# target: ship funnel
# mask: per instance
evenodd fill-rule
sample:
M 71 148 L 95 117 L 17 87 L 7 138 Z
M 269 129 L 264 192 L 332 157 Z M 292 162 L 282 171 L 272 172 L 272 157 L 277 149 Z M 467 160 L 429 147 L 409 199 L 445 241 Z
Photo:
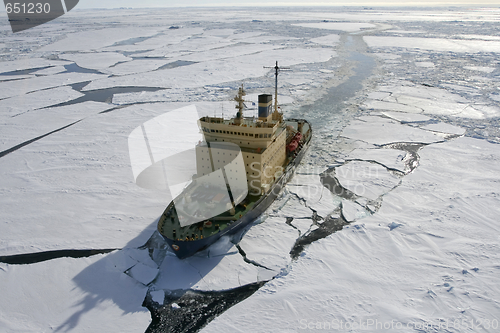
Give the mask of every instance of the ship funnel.
M 258 96 L 258 112 L 259 120 L 264 121 L 270 121 L 271 111 L 270 113 L 272 102 L 272 95 L 268 94 L 262 94 Z

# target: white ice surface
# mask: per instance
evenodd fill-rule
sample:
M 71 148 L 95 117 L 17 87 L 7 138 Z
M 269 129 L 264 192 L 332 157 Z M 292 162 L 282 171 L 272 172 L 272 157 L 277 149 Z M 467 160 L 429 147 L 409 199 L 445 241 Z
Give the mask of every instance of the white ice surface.
M 112 77 L 107 79 L 95 80 L 85 87 L 83 90 L 91 90 L 100 89 L 118 86 L 141 86 L 175 88 L 190 88 L 201 87 L 207 85 L 214 85 L 222 83 L 262 76 L 270 71 L 263 66 L 269 66 L 269 59 L 278 60 L 282 66 L 289 66 L 304 63 L 323 62 L 331 58 L 333 54 L 331 50 L 320 48 L 296 48 L 294 49 L 288 49 L 272 50 L 264 52 L 259 52 L 255 54 L 220 60 L 208 61 L 170 69 L 120 77 Z
M 377 27 L 374 24 L 362 22 L 320 22 L 318 23 L 306 23 L 292 24 L 294 25 L 308 28 L 312 28 L 332 30 L 337 30 L 349 32 L 353 32 L 369 28 L 373 28 Z
M 439 325 L 442 319 L 452 325 L 454 321 L 495 320 L 499 311 L 500 288 L 498 283 L 499 267 L 498 236 L 500 232 L 497 221 L 500 213 L 500 198 L 498 194 L 497 176 L 500 171 L 500 147 L 482 140 L 459 138 L 450 142 L 428 146 L 421 151 L 421 165 L 396 189 L 386 196 L 378 213 L 325 238 L 309 245 L 299 260 L 292 265 L 288 274 L 280 276 L 269 282 L 251 297 L 231 308 L 208 324 L 203 332 L 292 332 L 313 330 L 327 323 L 340 330 L 340 321 L 354 325 L 373 323 L 367 331 L 376 331 L 375 320 L 381 323 L 402 323 L 397 332 L 415 332 L 414 325 Z M 361 331 L 358 325 L 352 332 Z
M 64 73 L 60 74 L 45 76 L 41 76 L 28 79 L 3 82 L 0 82 L 0 99 L 27 94 L 27 93 L 61 86 L 65 86 L 76 83 L 94 80 L 107 77 L 106 75 L 83 73 Z
M 437 132 L 453 134 L 458 135 L 462 135 L 467 131 L 463 128 L 451 125 L 446 123 L 440 122 L 440 123 L 425 125 L 427 126 L 423 126 L 420 128 Z
M 464 66 L 465 69 L 468 69 L 474 71 L 478 71 L 486 73 L 491 73 L 496 69 L 495 67 L 479 66 Z
M 347 222 L 352 222 L 368 216 L 369 214 L 362 206 L 355 202 L 348 200 L 343 199 L 345 200 L 342 200 L 342 216 L 344 217 Z
M 381 112 L 383 115 L 401 122 L 424 122 L 429 120 L 433 118 L 430 117 L 425 115 L 419 114 L 400 112 L 396 112 L 384 111 L 386 112 Z
M 389 192 L 400 182 L 399 178 L 388 172 L 386 168 L 373 163 L 362 161 L 352 161 L 335 169 L 336 178 L 343 187 L 358 195 L 375 201 L 380 196 Z
M 59 56 L 59 58 L 74 61 L 79 67 L 97 70 L 101 70 L 106 69 L 120 62 L 127 62 L 132 60 L 132 58 L 124 56 L 123 54 L 112 52 L 95 52 L 91 53 L 73 53 L 63 54 Z
M 141 51 L 154 50 L 159 49 L 168 45 L 173 45 L 183 43 L 189 38 L 203 33 L 204 29 L 200 27 L 196 28 L 191 28 L 171 29 L 160 32 L 162 34 L 131 44 L 120 45 L 110 46 L 103 49 L 109 51 L 123 51 L 134 52 Z
M 368 109 L 393 111 L 411 113 L 419 113 L 439 115 L 448 115 L 456 117 L 465 118 L 479 119 L 495 117 L 500 115 L 500 108 L 495 105 L 488 105 L 473 103 L 460 95 L 453 93 L 441 88 L 411 85 L 409 82 L 403 81 L 398 85 L 379 86 L 376 92 L 372 92 L 367 96 L 371 99 L 366 100 L 363 106 Z
M 118 64 L 115 66 L 101 70 L 108 74 L 116 75 L 117 76 L 134 74 L 147 72 L 155 70 L 165 65 L 171 61 L 167 60 L 149 59 L 142 59 L 138 60 L 133 60 Z
M 47 68 L 32 72 L 32 74 L 37 75 L 52 75 L 64 72 L 66 71 L 66 68 L 63 66 L 55 66 Z
M 428 143 L 443 141 L 444 137 L 438 133 L 423 130 L 405 125 L 394 123 L 389 123 L 377 122 L 371 123 L 364 121 L 354 120 L 342 131 L 341 135 L 352 139 L 359 140 L 378 145 L 380 145 L 397 142 L 405 142 Z M 371 117 L 374 118 L 381 118 L 379 117 Z
M 41 91 L 36 91 L 28 94 L 16 96 L 0 100 L 0 107 L 2 111 L 0 118 L 2 123 L 16 121 L 11 117 L 16 117 L 31 111 L 73 100 L 83 96 L 83 94 L 69 87 L 58 87 L 56 88 L 48 89 Z
M 114 106 L 104 103 L 88 101 L 81 103 L 29 111 L 12 118 L 8 117 L 0 120 L 0 152 L 21 143 L 40 136 L 87 117 L 112 108 Z M 61 90 L 69 88 L 56 88 L 58 96 L 64 96 Z M 44 94 L 33 93 L 26 96 L 38 94 L 41 100 Z M 45 96 L 49 96 L 46 91 L 44 91 Z M 21 110 L 15 110 L 16 113 Z M 18 105 L 26 105 L 21 103 Z M 3 101 L 0 101 L 1 106 Z M 57 102 L 63 102 L 63 100 Z
M 223 237 L 216 243 L 211 246 L 207 251 L 201 252 L 191 257 L 181 260 L 172 253 L 166 256 L 160 267 L 160 272 L 154 284 L 154 289 L 173 290 L 181 289 L 208 290 L 222 290 L 234 288 L 246 284 L 269 279 L 270 277 L 266 270 L 244 262 L 236 247 L 229 242 L 229 238 Z M 219 247 L 222 251 L 217 251 Z
M 123 108 L 116 112 L 90 114 L 101 109 L 101 104 L 89 103 L 73 107 L 87 117 L 75 125 L 30 144 L 0 159 L 0 169 L 2 206 L 0 222 L 0 232 L 3 236 L 0 242 L 0 254 L 4 255 L 67 248 L 121 248 L 125 246 L 142 246 L 156 228 L 156 220 L 171 199 L 169 193 L 141 189 L 134 182 L 129 156 L 127 138 L 132 130 L 147 120 L 181 106 L 173 104 L 142 105 Z M 58 112 L 71 114 L 71 106 L 53 110 L 55 117 Z
M 8 72 L 20 70 L 32 69 L 45 67 L 56 66 L 60 66 L 69 64 L 71 63 L 67 61 L 57 60 L 49 60 L 41 58 L 29 58 L 25 59 L 22 59 L 10 61 L 6 61 L 0 62 L 0 72 Z
M 424 61 L 418 61 L 420 62 L 415 62 L 415 65 L 419 67 L 428 68 L 434 68 L 435 66 L 436 65 L 432 62 Z
M 407 154 L 405 151 L 394 149 L 385 149 L 381 148 L 375 149 L 367 149 L 357 148 L 348 154 L 345 160 L 355 160 L 374 161 L 379 163 L 388 168 L 395 169 L 405 173 L 405 165 L 404 160 Z
M 86 51 L 97 50 L 107 46 L 110 46 L 118 42 L 133 38 L 153 36 L 158 32 L 158 28 L 148 27 L 150 28 L 122 27 L 120 28 L 108 28 L 96 30 L 83 31 L 69 34 L 63 39 L 51 44 L 45 46 L 40 49 L 40 51 L 58 51 L 62 52 L 75 51 Z
M 294 194 L 305 201 L 306 206 L 316 211 L 319 216 L 325 217 L 334 211 L 339 206 L 340 202 L 330 191 L 321 184 L 319 175 L 310 175 L 306 181 L 302 181 L 307 177 L 303 176 L 298 180 L 303 182 L 299 185 L 288 184 L 287 188 L 289 192 Z M 283 209 L 283 213 L 286 214 L 287 209 Z M 293 217 L 298 215 L 289 215 Z M 311 211 L 308 216 L 311 216 Z
M 29 74 L 25 75 L 0 75 L 0 81 L 8 81 L 15 80 L 26 79 L 35 77 L 35 75 Z
M 149 311 L 141 306 L 146 294 L 147 288 L 122 272 L 120 267 L 123 258 L 116 252 L 105 255 L 96 255 L 89 258 L 63 258 L 27 265 L 12 265 L 0 264 L 0 286 L 2 293 L 0 300 L 0 331 L 5 332 L 33 333 L 58 331 L 85 332 L 110 332 L 114 331 L 127 332 L 144 332 L 151 319 Z
M 500 41 L 461 40 L 456 39 L 434 38 L 411 37 L 367 36 L 362 37 L 369 47 L 379 48 L 382 47 L 392 47 L 418 49 L 446 52 L 446 51 L 474 53 L 483 52 L 500 52 Z
M 325 36 L 313 38 L 310 40 L 313 42 L 322 45 L 331 46 L 335 46 L 339 43 L 340 39 L 340 35 L 335 34 L 331 34 Z
M 247 259 L 251 260 L 273 271 L 274 272 L 263 272 L 263 274 L 267 273 L 271 277 L 276 275 L 283 269 L 287 267 L 291 260 L 290 255 L 290 251 L 299 235 L 297 230 L 285 223 L 285 218 L 275 217 L 269 217 L 262 223 L 253 226 L 245 235 L 239 244 L 246 254 Z

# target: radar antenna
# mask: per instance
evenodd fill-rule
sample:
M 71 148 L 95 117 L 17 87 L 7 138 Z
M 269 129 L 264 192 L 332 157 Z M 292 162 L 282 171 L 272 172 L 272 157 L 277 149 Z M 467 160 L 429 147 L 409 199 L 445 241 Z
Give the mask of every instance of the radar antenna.
M 275 93 L 274 108 L 276 113 L 278 113 L 278 105 L 277 101 L 278 91 L 278 75 L 281 70 L 290 70 L 290 68 L 288 67 L 279 67 L 278 65 L 278 61 L 276 61 L 276 65 L 273 67 L 268 67 L 264 66 L 264 68 L 270 68 L 275 69 Z

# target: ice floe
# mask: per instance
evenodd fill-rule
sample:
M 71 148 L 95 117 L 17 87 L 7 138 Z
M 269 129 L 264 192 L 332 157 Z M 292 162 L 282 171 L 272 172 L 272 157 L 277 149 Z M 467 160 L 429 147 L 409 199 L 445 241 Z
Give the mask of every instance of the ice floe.
M 0 123 L 2 129 L 0 136 L 0 151 L 6 150 L 31 139 L 36 138 L 90 116 L 109 109 L 114 106 L 104 103 L 89 101 L 81 103 L 57 107 L 49 107 L 28 112 L 31 109 L 13 109 L 12 112 L 17 112 L 24 111 L 24 113 L 19 113 L 14 117 L 1 118 Z M 57 90 L 57 96 L 62 97 L 64 96 L 63 92 Z M 43 96 L 38 96 L 41 101 L 43 101 Z M 30 105 L 18 104 L 26 107 Z M 54 88 L 57 89 L 69 89 L 67 88 Z M 44 122 L 39 122 L 42 117 Z M 29 96 L 38 93 L 33 93 L 28 95 Z M 55 102 L 49 100 L 50 104 Z M 65 100 L 60 100 L 57 102 L 62 102 Z M 49 96 L 45 91 L 46 96 Z M 0 101 L 1 106 L 3 101 Z
M 61 86 L 65 86 L 76 83 L 90 81 L 107 77 L 106 75 L 83 73 L 63 73 L 61 74 L 35 77 L 28 79 L 3 82 L 0 82 L 0 99 L 27 94 L 27 93 Z
M 90 258 L 62 258 L 29 265 L 0 265 L 0 286 L 2 290 L 0 306 L 3 310 L 0 316 L 0 329 L 12 332 L 66 331 L 77 332 L 87 332 L 89 327 L 98 327 L 99 330 L 112 331 L 117 329 L 121 331 L 145 331 L 151 318 L 149 312 L 141 306 L 147 291 L 146 287 L 125 274 L 115 266 L 117 255 L 112 253 L 107 255 L 97 255 Z
M 467 40 L 463 40 L 439 38 L 406 37 L 372 36 L 364 36 L 363 38 L 369 47 L 379 48 L 382 47 L 392 47 L 418 49 L 437 51 L 464 52 L 470 53 L 487 52 L 500 52 L 500 41 L 489 41 Z
M 401 122 L 404 123 L 425 122 L 431 120 L 432 118 L 428 116 L 422 114 L 418 114 L 401 112 L 395 112 L 385 111 L 380 113 L 390 118 Z
M 359 140 L 378 145 L 382 145 L 397 142 L 407 142 L 426 143 L 439 142 L 444 140 L 444 136 L 438 133 L 431 132 L 401 124 L 377 122 L 369 123 L 365 121 L 354 120 L 342 131 L 341 135 L 352 139 Z M 380 117 L 372 117 L 375 119 Z
M 221 60 L 208 61 L 180 67 L 145 73 L 128 75 L 121 77 L 113 77 L 106 79 L 94 80 L 82 90 L 92 90 L 120 86 L 140 86 L 174 88 L 192 88 L 210 85 L 262 76 L 269 71 L 263 66 L 270 66 L 269 59 L 278 60 L 282 66 L 289 66 L 303 63 L 318 62 L 326 61 L 332 57 L 332 51 L 324 48 L 298 48 L 294 49 L 289 49 L 271 50 L 254 54 Z
M 385 167 L 393 170 L 397 170 L 401 172 L 405 172 L 406 166 L 404 161 L 407 154 L 405 151 L 394 149 L 386 149 L 382 148 L 372 149 L 367 149 L 357 148 L 348 154 L 345 160 L 356 160 L 373 161 L 380 164 Z
M 293 331 L 309 328 L 331 330 L 341 325 L 355 328 L 366 327 L 376 331 L 376 321 L 380 325 L 393 323 L 404 328 L 398 331 L 411 332 L 414 328 L 461 320 L 493 320 L 491 314 L 497 312 L 500 291 L 497 285 L 498 267 L 491 262 L 499 259 L 497 248 L 499 229 L 495 218 L 500 214 L 496 186 L 500 154 L 498 146 L 482 140 L 460 138 L 453 141 L 429 146 L 422 150 L 422 165 L 396 189 L 385 196 L 381 210 L 376 214 L 363 219 L 363 224 L 356 223 L 309 246 L 297 262 L 292 265 L 287 273 L 270 281 L 250 298 L 234 306 L 206 326 L 205 332 L 234 332 L 234 321 L 246 330 Z M 482 158 L 487 155 L 491 157 L 486 161 Z
M 57 66 L 62 66 L 71 63 L 67 61 L 55 60 L 49 60 L 41 58 L 28 58 L 26 59 L 22 59 L 10 61 L 6 61 L 0 62 L 0 72 L 9 72 L 22 70 L 42 68 L 46 67 Z
M 77 32 L 68 34 L 65 38 L 54 43 L 44 46 L 39 50 L 44 52 L 49 51 L 57 51 L 61 52 L 76 51 L 86 51 L 97 50 L 121 41 L 139 37 L 147 37 L 155 35 L 158 31 L 158 29 L 152 28 L 123 27 L 121 28 L 109 28 Z
M 74 90 L 70 87 L 58 87 L 56 88 L 48 89 L 41 91 L 37 91 L 27 94 L 8 98 L 0 100 L 0 107 L 3 111 L 0 117 L 1 121 L 5 121 L 9 118 L 18 116 L 29 111 L 43 108 L 76 99 L 77 98 L 83 96 L 83 94 Z
M 429 130 L 437 132 L 446 133 L 457 135 L 462 135 L 465 133 L 466 129 L 456 126 L 455 126 L 445 123 L 440 122 L 440 123 L 426 125 L 421 127 L 423 129 Z
M 377 26 L 371 23 L 359 22 L 319 22 L 317 23 L 299 23 L 294 25 L 308 28 L 312 28 L 332 30 L 337 30 L 351 32 L 359 31 L 363 29 L 371 28 L 375 28 Z
M 99 70 L 105 69 L 118 63 L 127 62 L 133 59 L 122 54 L 114 52 L 94 52 L 92 53 L 71 53 L 59 55 L 59 58 L 74 61 L 77 65 L 81 67 L 90 69 Z
M 359 196 L 365 197 L 371 200 L 376 200 L 382 195 L 387 193 L 400 183 L 400 179 L 392 174 L 384 167 L 373 163 L 362 161 L 353 161 L 336 168 L 335 171 L 336 177 L 342 186 Z

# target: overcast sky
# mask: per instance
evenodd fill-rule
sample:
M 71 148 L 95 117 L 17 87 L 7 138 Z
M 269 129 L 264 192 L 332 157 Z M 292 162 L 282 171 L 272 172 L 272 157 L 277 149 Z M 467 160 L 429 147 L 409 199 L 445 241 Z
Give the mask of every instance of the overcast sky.
M 274 5 L 287 6 L 309 6 L 313 5 L 324 6 L 334 5 L 347 6 L 353 6 L 357 5 L 362 6 L 441 6 L 445 5 L 454 6 L 468 6 L 475 5 L 500 6 L 500 0 L 478 0 L 474 1 L 468 0 L 443 0 L 439 1 L 433 0 L 422 0 L 418 1 L 410 0 L 382 0 L 378 1 L 356 0 L 313 0 L 308 2 L 303 0 L 271 1 L 259 0 L 255 1 L 227 0 L 80 0 L 77 7 L 81 9 L 90 8 L 107 8 L 130 7 L 138 8 L 151 7 L 173 7 L 196 6 L 270 6 Z

